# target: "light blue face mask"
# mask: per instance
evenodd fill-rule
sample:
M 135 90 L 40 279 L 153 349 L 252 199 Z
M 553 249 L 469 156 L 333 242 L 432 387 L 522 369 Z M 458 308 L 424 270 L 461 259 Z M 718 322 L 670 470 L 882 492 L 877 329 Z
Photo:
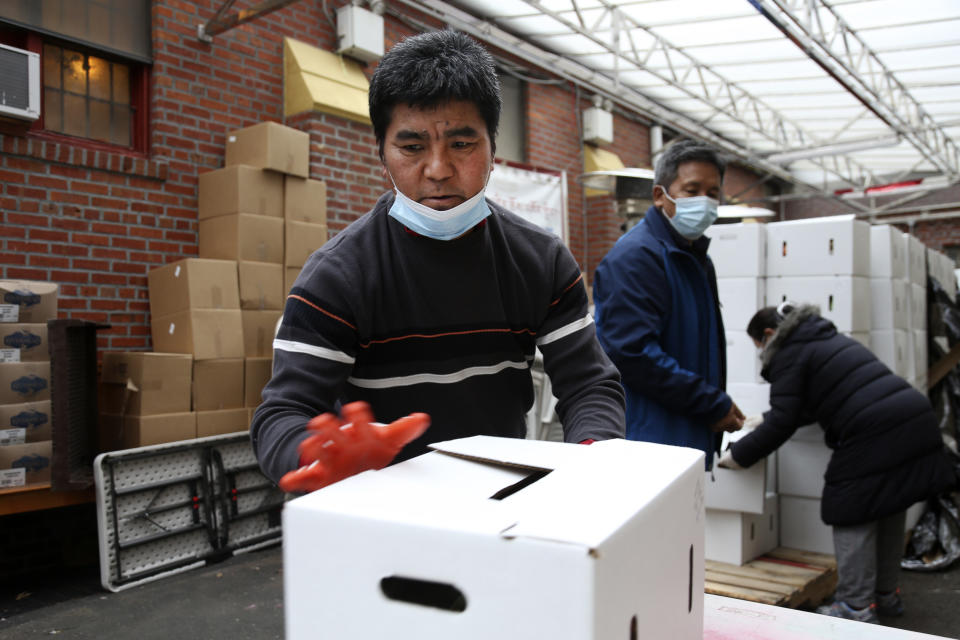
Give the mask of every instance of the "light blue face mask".
M 661 186 L 665 197 L 675 204 L 676 213 L 673 218 L 668 218 L 672 225 L 681 236 L 691 241 L 701 237 L 708 227 L 714 223 L 718 217 L 718 210 L 719 202 L 715 199 L 705 196 L 684 197 L 675 199 L 671 198 L 665 188 Z
M 491 213 L 485 199 L 485 187 L 474 196 L 453 208 L 441 211 L 428 207 L 409 198 L 400 192 L 394 183 L 396 198 L 388 214 L 416 233 L 438 240 L 450 240 L 463 235 Z

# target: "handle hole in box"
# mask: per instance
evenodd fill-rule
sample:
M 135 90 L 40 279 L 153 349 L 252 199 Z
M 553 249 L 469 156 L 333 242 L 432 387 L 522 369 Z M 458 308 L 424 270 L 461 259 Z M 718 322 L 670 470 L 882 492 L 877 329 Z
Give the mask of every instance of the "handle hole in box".
M 423 606 L 436 608 L 459 613 L 465 611 L 467 607 L 467 600 L 462 591 L 452 584 L 399 576 L 390 576 L 381 579 L 380 584 L 381 591 L 389 599 Z

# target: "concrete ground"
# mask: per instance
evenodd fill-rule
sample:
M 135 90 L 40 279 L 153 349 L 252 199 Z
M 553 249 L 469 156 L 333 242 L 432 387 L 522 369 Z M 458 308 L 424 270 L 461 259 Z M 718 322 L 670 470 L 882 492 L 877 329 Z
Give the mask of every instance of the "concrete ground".
M 113 638 L 134 638 L 146 640 L 258 640 L 283 638 L 282 556 L 280 546 L 275 546 L 230 558 L 220 563 L 190 571 L 116 593 L 107 592 L 100 587 L 98 567 L 90 566 L 56 577 L 25 579 L 11 591 L 7 584 L 0 594 L 0 638 L 22 639 L 55 636 L 77 640 Z M 906 614 L 901 618 L 882 621 L 888 625 L 924 633 L 954 638 L 960 633 L 960 566 L 938 573 L 902 572 L 902 588 Z

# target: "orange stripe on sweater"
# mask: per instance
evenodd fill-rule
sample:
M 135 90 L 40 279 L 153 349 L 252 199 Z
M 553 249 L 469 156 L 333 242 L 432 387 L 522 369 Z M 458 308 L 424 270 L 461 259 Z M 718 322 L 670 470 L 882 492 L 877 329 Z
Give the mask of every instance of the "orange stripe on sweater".
M 329 317 L 342 323 L 356 331 L 356 327 L 342 318 L 334 314 L 329 312 L 324 309 L 300 296 L 290 294 L 288 298 L 296 299 L 304 303 Z
M 584 274 L 580 274 L 576 279 L 561 292 L 560 296 L 552 302 L 551 301 L 550 306 L 554 306 L 558 303 L 565 293 L 571 289 L 575 285 L 582 280 Z
M 376 340 L 372 340 L 366 343 L 359 344 L 361 348 L 367 348 L 374 344 L 382 344 L 402 340 L 416 338 L 430 339 L 435 338 L 474 334 L 489 333 L 508 333 L 521 334 L 525 333 L 535 337 L 536 333 L 530 329 L 479 329 L 433 334 L 412 334 Z

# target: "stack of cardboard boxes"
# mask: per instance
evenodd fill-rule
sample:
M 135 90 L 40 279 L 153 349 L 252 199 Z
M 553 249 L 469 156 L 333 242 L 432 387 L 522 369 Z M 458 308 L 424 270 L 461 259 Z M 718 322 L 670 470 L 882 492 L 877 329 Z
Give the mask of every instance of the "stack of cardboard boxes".
M 184 259 L 153 270 L 148 275 L 154 353 L 109 353 L 104 356 L 102 406 L 104 436 L 113 448 L 125 448 L 247 430 L 262 390 L 272 373 L 272 341 L 289 286 L 284 284 L 286 265 L 295 265 L 294 278 L 307 255 L 326 241 L 326 183 L 309 179 L 309 135 L 270 121 L 231 133 L 227 138 L 224 168 L 200 175 L 198 188 L 199 258 Z
M 51 420 L 51 373 L 47 327 L 47 321 L 57 318 L 58 285 L 50 282 L 11 280 L 0 280 L 0 489 L 49 482 L 52 449 Z

